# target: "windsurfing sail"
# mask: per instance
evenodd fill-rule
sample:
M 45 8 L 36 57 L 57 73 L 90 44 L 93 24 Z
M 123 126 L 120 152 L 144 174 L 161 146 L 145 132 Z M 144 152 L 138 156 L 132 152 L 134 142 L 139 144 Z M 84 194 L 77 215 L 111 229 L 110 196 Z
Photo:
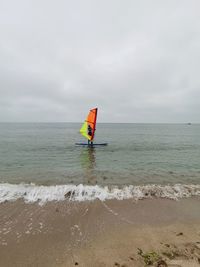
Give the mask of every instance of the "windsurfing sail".
M 97 112 L 98 108 L 95 108 L 90 110 L 88 115 L 80 130 L 80 133 L 87 139 L 91 141 L 94 139 L 95 132 L 96 128 Z

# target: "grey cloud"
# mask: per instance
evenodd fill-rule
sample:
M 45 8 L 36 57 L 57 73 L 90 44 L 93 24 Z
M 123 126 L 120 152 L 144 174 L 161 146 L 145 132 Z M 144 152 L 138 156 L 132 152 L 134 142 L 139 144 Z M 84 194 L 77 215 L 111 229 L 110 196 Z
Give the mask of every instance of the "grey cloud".
M 199 51 L 200 43 L 200 1 L 184 1 L 172 0 L 164 2 L 158 0 L 150 1 L 83 1 L 37 1 L 9 0 L 1 2 L 0 16 L 0 121 L 78 121 L 82 120 L 89 108 L 96 106 L 100 107 L 99 120 L 109 122 L 183 122 L 187 121 L 198 122 L 200 117 L 199 79 L 200 55 Z

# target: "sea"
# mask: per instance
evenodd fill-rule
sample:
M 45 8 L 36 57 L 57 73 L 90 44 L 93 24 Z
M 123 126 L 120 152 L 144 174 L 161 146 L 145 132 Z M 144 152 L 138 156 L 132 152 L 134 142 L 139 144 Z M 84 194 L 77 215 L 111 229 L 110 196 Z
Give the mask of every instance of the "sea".
M 112 198 L 121 199 L 132 198 L 139 199 L 149 197 L 166 197 L 176 199 L 180 197 L 186 197 L 200 195 L 200 124 L 148 124 L 126 123 L 98 123 L 96 131 L 94 143 L 108 142 L 108 146 L 96 147 L 84 147 L 75 145 L 76 142 L 88 142 L 78 133 L 82 123 L 0 123 L 0 202 L 16 200 L 22 198 L 27 202 L 38 202 L 42 204 L 48 201 L 58 201 L 66 199 L 79 201 L 99 199 L 103 200 Z

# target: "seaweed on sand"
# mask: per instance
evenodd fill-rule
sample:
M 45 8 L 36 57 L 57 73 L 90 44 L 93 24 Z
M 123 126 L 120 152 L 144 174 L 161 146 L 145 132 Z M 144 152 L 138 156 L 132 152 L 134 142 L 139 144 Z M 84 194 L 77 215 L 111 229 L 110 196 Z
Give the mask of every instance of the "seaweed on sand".
M 145 253 L 141 250 L 143 249 L 138 248 L 138 255 L 140 255 L 143 259 L 144 263 L 147 265 L 152 265 L 156 264 L 156 266 L 161 267 L 167 267 L 167 264 L 157 252 L 153 251 L 147 252 Z

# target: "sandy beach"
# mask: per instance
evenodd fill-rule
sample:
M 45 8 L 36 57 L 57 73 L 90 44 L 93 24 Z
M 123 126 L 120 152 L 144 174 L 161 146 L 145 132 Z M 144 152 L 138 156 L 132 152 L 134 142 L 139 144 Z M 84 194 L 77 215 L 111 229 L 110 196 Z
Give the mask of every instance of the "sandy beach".
M 0 2 L 0 267 L 149 267 L 200 267 L 200 80 L 199 76 L 200 62 L 200 1 L 158 1 L 117 0 L 103 1 L 58 1 L 10 0 Z
M 132 200 L 111 200 L 103 202 L 98 200 L 90 202 L 71 202 L 67 200 L 59 202 L 50 202 L 42 206 L 35 204 L 27 204 L 20 200 L 13 202 L 5 202 L 0 205 L 0 266 L 49 266 L 83 266 L 88 267 L 119 266 L 123 267 L 132 266 L 144 266 L 147 264 L 155 266 L 199 266 L 200 260 L 200 198 L 190 198 L 178 201 L 163 199 L 153 199 L 141 200 L 136 202 Z

